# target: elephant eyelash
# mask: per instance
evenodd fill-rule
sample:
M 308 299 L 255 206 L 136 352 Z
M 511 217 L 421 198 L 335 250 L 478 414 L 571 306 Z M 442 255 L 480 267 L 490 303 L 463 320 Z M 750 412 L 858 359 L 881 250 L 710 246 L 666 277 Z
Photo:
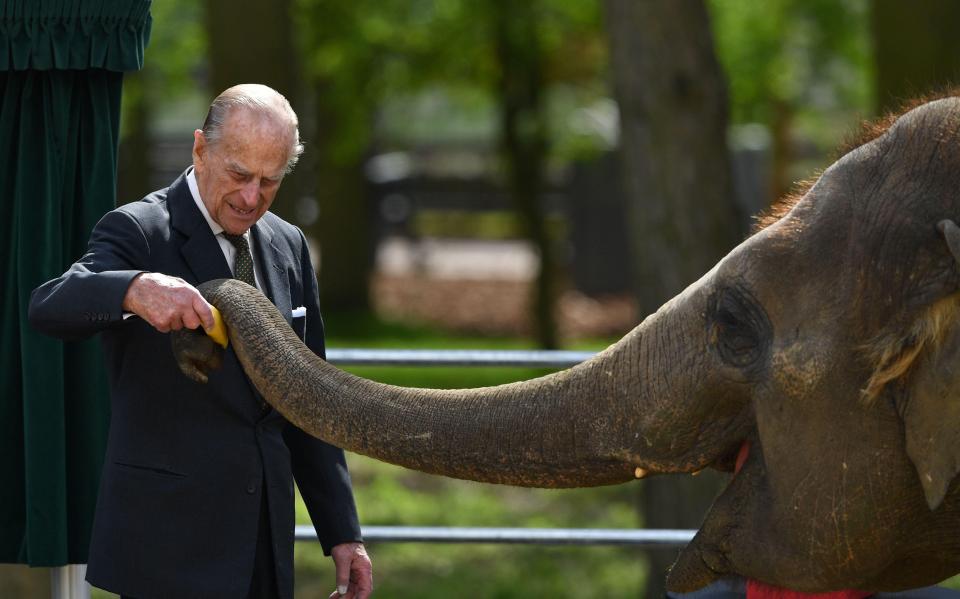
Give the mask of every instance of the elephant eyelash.
M 873 373 L 861 393 L 861 400 L 866 405 L 871 405 L 887 386 L 892 382 L 904 379 L 922 354 L 936 351 L 940 346 L 947 333 L 960 319 L 960 304 L 957 297 L 950 296 L 933 304 L 903 333 L 883 333 L 863 348 L 869 363 L 874 364 Z

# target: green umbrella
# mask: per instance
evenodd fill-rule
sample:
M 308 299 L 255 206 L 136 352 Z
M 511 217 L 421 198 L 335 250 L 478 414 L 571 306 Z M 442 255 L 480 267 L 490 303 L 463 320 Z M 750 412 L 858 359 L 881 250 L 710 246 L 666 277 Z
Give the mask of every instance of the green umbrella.
M 48 566 L 85 562 L 105 443 L 109 410 L 107 384 L 96 340 L 64 343 L 35 333 L 26 323 L 30 290 L 61 273 L 84 252 L 89 233 L 100 216 L 114 206 L 122 72 L 141 68 L 150 29 L 150 0 L 0 0 L 0 562 Z

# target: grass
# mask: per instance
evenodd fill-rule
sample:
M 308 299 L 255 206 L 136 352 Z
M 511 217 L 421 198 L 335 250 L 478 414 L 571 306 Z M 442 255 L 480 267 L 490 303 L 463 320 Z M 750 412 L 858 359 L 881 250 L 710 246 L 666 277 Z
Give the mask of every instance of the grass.
M 553 547 L 401 543 L 397 544 L 372 544 L 369 548 L 373 559 L 378 593 L 385 597 L 570 597 L 570 589 L 582 589 L 578 596 L 637 597 L 643 581 L 642 554 L 636 550 L 605 547 Z M 591 527 L 634 528 L 639 524 L 629 487 L 576 490 L 539 490 L 487 485 L 421 474 L 354 455 L 348 455 L 358 506 L 364 525 L 559 527 Z M 299 543 L 296 550 L 298 596 L 313 597 L 333 589 L 333 570 L 314 543 Z M 298 500 L 298 523 L 309 523 L 304 506 Z

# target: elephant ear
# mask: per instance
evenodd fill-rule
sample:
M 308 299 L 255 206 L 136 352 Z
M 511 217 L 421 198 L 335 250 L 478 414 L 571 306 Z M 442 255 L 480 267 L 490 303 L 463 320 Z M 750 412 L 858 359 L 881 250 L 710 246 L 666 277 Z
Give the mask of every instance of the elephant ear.
M 953 480 L 960 471 L 960 326 L 955 322 L 948 325 L 950 329 L 939 345 L 924 357 L 913 374 L 908 398 L 903 415 L 905 425 L 906 451 L 916 468 L 930 509 L 934 510 L 941 504 Z M 951 221 L 943 221 L 938 226 L 952 255 L 960 263 L 960 229 Z
M 941 504 L 951 483 L 960 470 L 960 330 L 954 330 L 933 353 L 926 356 L 913 374 L 908 400 L 904 412 L 906 451 L 916 468 L 930 509 L 934 510 Z

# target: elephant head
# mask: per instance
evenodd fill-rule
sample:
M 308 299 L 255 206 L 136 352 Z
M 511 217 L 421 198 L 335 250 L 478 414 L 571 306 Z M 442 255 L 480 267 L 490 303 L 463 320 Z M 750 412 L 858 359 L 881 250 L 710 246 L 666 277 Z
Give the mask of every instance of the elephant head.
M 897 590 L 931 584 L 960 571 L 960 318 L 960 201 L 960 98 L 950 97 L 922 105 L 879 127 L 869 139 L 844 155 L 708 272 L 613 346 L 577 367 L 534 380 L 488 388 L 441 391 L 387 386 L 345 374 L 307 351 L 265 297 L 235 280 L 203 284 L 200 291 L 223 312 L 234 351 L 263 397 L 297 426 L 340 447 L 422 471 L 492 483 L 548 487 L 605 485 L 657 474 L 692 473 L 706 467 L 736 471 L 668 575 L 670 589 L 691 591 L 732 573 L 807 593 L 840 589 Z M 193 350 L 180 350 L 183 366 L 202 379 Z

